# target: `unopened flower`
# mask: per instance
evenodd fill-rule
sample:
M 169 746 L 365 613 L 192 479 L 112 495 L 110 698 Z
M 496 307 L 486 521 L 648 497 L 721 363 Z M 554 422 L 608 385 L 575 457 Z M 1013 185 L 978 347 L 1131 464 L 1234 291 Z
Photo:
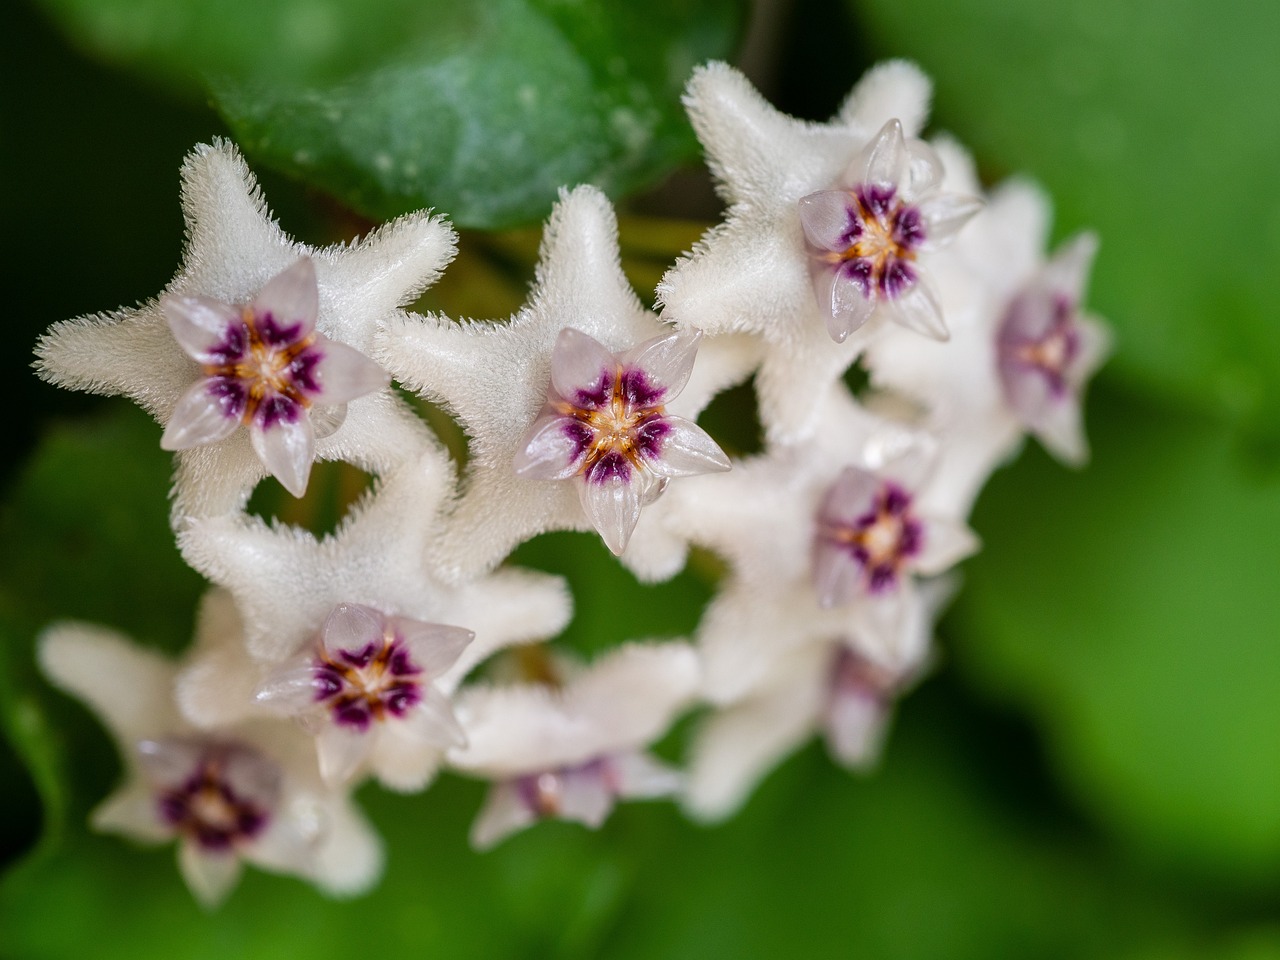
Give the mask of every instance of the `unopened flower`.
M 179 869 L 195 896 L 207 906 L 216 905 L 231 891 L 245 861 L 265 869 L 304 876 L 333 893 L 355 893 L 368 887 L 382 868 L 379 841 L 344 793 L 326 790 L 315 775 L 303 735 L 276 720 L 209 732 L 195 730 L 180 717 L 173 699 L 176 665 L 104 629 L 69 624 L 51 628 L 40 640 L 40 660 L 45 673 L 64 690 L 81 698 L 96 711 L 118 744 L 126 770 L 126 782 L 92 813 L 94 827 L 154 843 L 177 840 Z
M 581 186 L 560 196 L 544 232 L 535 284 L 525 305 L 506 323 L 456 322 L 444 316 L 412 317 L 390 325 L 374 356 L 400 381 L 451 411 L 469 436 L 469 460 L 461 498 L 434 550 L 459 576 L 494 567 L 520 542 L 551 529 L 589 530 L 597 526 L 592 510 L 601 515 L 601 530 L 620 531 L 633 506 L 636 486 L 611 479 L 601 490 L 617 499 L 592 498 L 586 511 L 573 484 L 542 483 L 517 474 L 512 463 L 540 461 L 541 445 L 529 452 L 529 428 L 549 399 L 548 384 L 574 401 L 578 390 L 594 391 L 605 368 L 615 371 L 615 359 L 652 340 L 643 363 L 659 363 L 653 374 L 672 396 L 672 375 L 689 384 L 665 407 L 663 416 L 693 420 L 717 391 L 745 377 L 755 351 L 731 336 L 702 342 L 691 378 L 684 366 L 692 361 L 692 339 L 665 339 L 674 331 L 640 303 L 621 268 L 615 215 L 607 198 L 595 187 Z M 637 562 L 647 570 L 676 571 L 683 559 L 683 545 L 670 540 L 650 545 L 656 553 Z M 593 349 L 581 338 L 566 341 L 558 362 L 553 361 L 563 331 L 571 329 L 601 345 Z M 567 461 L 559 442 L 568 438 L 555 432 L 543 438 Z M 620 532 L 609 533 L 610 546 L 626 542 Z M 622 559 L 632 564 L 634 547 Z
M 474 635 L 469 630 L 385 615 L 372 607 L 342 602 L 326 618 L 315 644 L 308 644 L 299 655 L 276 668 L 258 691 L 257 698 L 302 719 L 316 736 L 320 774 L 332 785 L 349 780 L 366 762 L 381 779 L 392 783 L 423 782 L 445 749 L 466 743 L 447 697 L 435 683 L 455 662 Z
M 929 82 L 913 64 L 892 61 L 869 70 L 829 124 L 814 124 L 785 116 L 769 105 L 739 72 L 721 63 L 695 70 L 684 100 L 728 208 L 726 218 L 665 275 L 657 290 L 664 315 L 681 327 L 694 326 L 711 334 L 748 333 L 767 342 L 756 381 L 762 422 L 770 439 L 791 443 L 812 435 L 823 399 L 866 346 L 878 324 L 865 324 L 878 305 L 900 322 L 935 336 L 944 335 L 947 305 L 924 283 L 925 257 L 977 209 L 977 202 L 938 192 L 944 172 L 935 153 L 916 139 L 928 112 Z
M 181 450 L 223 439 L 242 424 L 247 425 L 254 450 L 266 468 L 295 496 L 303 496 L 314 455 L 318 426 L 325 436 L 338 427 L 345 416 L 345 402 L 386 386 L 390 377 L 376 364 L 351 347 L 329 339 L 315 330 L 318 300 L 314 264 L 305 257 L 270 280 L 249 305 L 240 307 L 202 296 L 165 296 L 160 303 L 174 336 L 188 355 L 200 365 L 202 377 L 178 400 L 160 442 L 165 450 Z M 320 423 L 313 423 L 312 410 L 317 404 Z
M 1080 421 L 1085 383 L 1103 360 L 1109 347 L 1109 334 L 1100 322 L 1083 314 L 1081 308 L 1088 275 L 1097 246 L 1096 236 L 1084 233 L 1067 242 L 1009 303 L 999 325 L 996 337 L 1000 378 L 1006 400 L 1017 416 L 1061 460 L 1078 465 L 1088 458 L 1088 449 Z
M 680 781 L 674 770 L 647 754 L 643 748 L 661 736 L 681 709 L 691 703 L 699 684 L 699 665 L 693 650 L 682 643 L 631 645 L 616 649 L 553 688 L 534 684 L 499 687 L 481 686 L 465 689 L 457 699 L 457 712 L 468 737 L 468 746 L 450 752 L 450 764 L 464 772 L 494 780 L 494 786 L 470 833 L 473 845 L 483 849 L 541 818 L 556 817 L 599 827 L 619 798 L 657 797 L 676 792 Z
M 165 445 L 180 450 L 175 480 L 175 513 L 183 517 L 216 515 L 241 510 L 260 479 L 270 471 L 296 494 L 304 486 L 310 461 L 308 420 L 316 427 L 315 457 L 349 461 L 378 474 L 434 442 L 430 432 L 390 389 L 373 389 L 386 380 L 353 353 L 369 354 L 376 327 L 398 316 L 438 275 L 454 254 L 454 231 L 440 218 L 421 211 L 385 224 L 358 242 L 315 249 L 289 238 L 270 215 L 257 184 L 234 145 L 220 140 L 196 147 L 182 165 L 182 204 L 188 239 L 181 269 L 160 296 L 138 307 L 56 323 L 37 343 L 38 373 L 58 386 L 132 398 L 166 427 Z M 353 396 L 345 420 L 340 423 L 336 408 Z M 249 430 L 234 431 L 248 417 Z
M 615 555 L 623 552 L 645 504 L 657 498 L 671 478 L 729 470 L 729 460 L 711 438 L 693 422 L 667 413 L 665 405 L 682 391 L 690 376 L 700 334 L 672 332 L 649 340 L 620 354 L 613 354 L 591 336 L 569 327 L 560 332 L 552 357 L 546 404 L 523 438 L 513 463 L 517 474 L 537 480 L 576 480 L 584 511 Z

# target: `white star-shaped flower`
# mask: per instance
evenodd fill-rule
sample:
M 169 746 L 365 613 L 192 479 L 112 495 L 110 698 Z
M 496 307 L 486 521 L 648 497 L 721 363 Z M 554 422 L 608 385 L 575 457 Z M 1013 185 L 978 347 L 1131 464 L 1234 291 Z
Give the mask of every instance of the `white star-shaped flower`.
M 303 876 L 335 895 L 361 893 L 377 879 L 382 867 L 381 843 L 344 792 L 328 790 L 319 780 L 308 738 L 292 725 L 276 721 L 244 723 L 213 731 L 198 731 L 181 718 L 173 697 L 177 664 L 107 629 L 79 624 L 63 624 L 50 628 L 40 639 L 39 656 L 43 671 L 57 686 L 87 703 L 110 731 L 123 759 L 126 781 L 92 812 L 93 827 L 153 844 L 177 839 L 179 869 L 194 895 L 208 907 L 221 902 L 235 884 L 244 861 L 268 870 Z
M 449 764 L 462 772 L 496 781 L 471 831 L 472 844 L 482 850 L 513 832 L 546 817 L 575 820 L 595 829 L 605 820 L 618 797 L 654 797 L 674 794 L 681 784 L 678 774 L 643 750 L 660 737 L 695 696 L 699 685 L 699 664 L 695 652 L 684 643 L 626 644 L 565 678 L 559 686 L 528 684 L 505 686 L 481 685 L 464 689 L 457 698 L 457 713 L 468 738 L 468 746 L 450 751 Z
M 578 477 L 571 483 L 517 474 L 517 457 L 529 474 L 529 433 L 549 399 L 549 385 L 573 392 L 579 359 L 628 357 L 627 351 L 675 332 L 640 303 L 620 267 L 616 218 L 608 199 L 594 187 L 583 186 L 562 195 L 545 230 L 534 287 L 525 306 L 506 323 L 457 322 L 441 316 L 403 318 L 389 326 L 375 356 L 398 380 L 452 412 L 470 437 L 470 459 L 462 495 L 436 551 L 460 575 L 494 566 L 522 541 L 550 529 L 589 530 L 596 524 L 583 507 Z M 687 382 L 664 410 L 697 431 L 692 422 L 717 391 L 744 377 L 754 357 L 752 346 L 737 338 L 703 338 Z M 641 535 L 622 559 L 645 570 L 673 571 L 683 556 L 682 544 Z M 632 516 L 639 500 L 610 511 L 605 503 L 597 513 L 610 546 L 620 550 L 629 535 L 618 518 Z M 565 347 L 561 374 L 554 372 L 557 343 Z M 687 337 L 671 341 L 689 356 L 694 341 Z M 620 433 L 633 426 L 629 421 L 615 425 Z M 647 546 L 650 554 L 667 554 L 634 557 Z M 629 407 L 617 419 L 633 417 Z M 593 342 L 592 348 L 571 349 Z
M 270 306 L 294 312 L 282 323 L 313 322 L 318 342 L 274 351 L 257 343 L 239 358 L 267 383 L 295 358 L 288 350 L 316 349 L 330 340 L 343 361 L 316 358 L 345 398 L 355 385 L 377 384 L 356 371 L 352 353 L 370 354 L 375 328 L 398 317 L 454 256 L 455 237 L 449 224 L 424 212 L 403 216 L 355 243 L 315 249 L 289 238 L 271 216 L 253 176 L 232 144 L 221 140 L 194 148 L 182 166 L 182 205 L 188 231 L 183 266 L 160 296 L 134 308 L 54 324 L 37 345 L 37 370 L 59 386 L 133 398 L 160 422 L 172 426 L 167 445 L 174 448 L 199 439 L 210 441 L 179 452 L 175 485 L 175 518 L 216 515 L 241 509 L 270 464 L 285 485 L 299 493 L 307 477 L 292 449 L 305 441 L 305 430 L 288 436 L 278 430 L 264 447 L 264 430 L 237 430 L 218 440 L 209 409 L 195 410 L 189 392 L 217 366 L 217 341 L 239 315 L 261 320 Z M 378 474 L 434 441 L 409 407 L 386 388 L 351 399 L 344 422 L 314 444 L 319 459 L 349 461 Z M 316 434 L 333 428 L 336 417 L 322 390 L 309 394 L 304 389 L 294 399 L 320 403 Z M 314 290 L 297 271 L 305 261 L 314 266 Z M 170 422 L 187 394 L 181 425 Z
M 257 518 L 240 515 L 194 520 L 180 537 L 188 562 L 233 595 L 243 626 L 224 617 L 224 628 L 202 631 L 200 647 L 180 681 L 180 701 L 186 717 L 201 726 L 221 726 L 272 709 L 259 694 L 281 680 L 278 668 L 316 648 L 324 624 L 341 605 L 365 607 L 417 638 L 428 625 L 437 625 L 441 649 L 421 649 L 432 687 L 448 697 L 471 668 L 499 648 L 556 635 L 569 620 L 571 603 L 560 577 L 508 568 L 461 583 L 444 583 L 427 559 L 426 544 L 435 538 L 441 507 L 452 488 L 452 474 L 437 452 L 430 451 L 385 476 L 376 491 L 355 507 L 337 533 L 322 539 L 294 528 L 269 526 Z M 419 790 L 430 778 L 450 738 L 416 737 L 411 725 L 380 732 L 376 745 L 327 734 L 324 724 L 316 729 L 328 768 L 340 780 L 368 767 L 384 784 L 399 790 Z M 336 649 L 357 652 L 353 641 L 335 643 Z M 422 692 L 436 706 L 442 705 L 434 693 Z M 433 715 L 447 726 L 440 710 Z M 461 634 L 474 633 L 470 643 Z
M 726 218 L 669 271 L 657 289 L 664 315 L 681 327 L 694 326 L 712 334 L 748 333 L 768 343 L 757 379 L 762 421 L 771 440 L 792 441 L 811 433 L 823 395 L 859 355 L 882 322 L 866 323 L 875 311 L 933 336 L 944 336 L 947 305 L 924 279 L 932 250 L 979 208 L 977 199 L 936 193 L 944 171 L 935 153 L 916 138 L 925 119 L 931 85 L 912 64 L 889 61 L 865 75 L 830 124 L 818 124 L 792 119 L 771 107 L 739 72 L 721 63 L 696 70 L 684 99 L 728 208 Z

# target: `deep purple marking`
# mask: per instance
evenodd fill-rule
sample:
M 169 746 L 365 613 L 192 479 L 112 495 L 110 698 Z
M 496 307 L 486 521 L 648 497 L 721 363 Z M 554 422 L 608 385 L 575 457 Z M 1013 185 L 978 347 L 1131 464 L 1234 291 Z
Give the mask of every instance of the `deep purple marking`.
M 222 341 L 208 351 L 208 355 L 215 365 L 230 365 L 240 362 L 245 356 L 249 348 L 249 332 L 245 323 L 237 320 L 228 324 Z
M 606 406 L 611 402 L 613 394 L 614 372 L 610 370 L 603 370 L 598 381 L 592 388 L 576 390 L 574 400 L 577 407 L 584 410 L 593 410 Z
M 343 688 L 345 682 L 341 674 L 327 664 L 319 664 L 314 668 L 312 685 L 315 692 L 314 697 L 315 701 L 324 701 L 340 693 Z
M 565 437 L 573 443 L 573 450 L 571 462 L 576 462 L 581 459 L 592 445 L 595 438 L 595 432 L 585 424 L 575 419 L 565 418 L 562 423 L 561 429 Z
M 617 451 L 609 450 L 590 469 L 586 477 L 587 482 L 603 484 L 615 479 L 630 483 L 631 475 L 631 464 L 624 455 Z
M 864 226 L 859 212 L 856 205 L 846 205 L 847 221 L 846 228 L 841 234 L 838 241 L 842 248 L 846 249 L 854 244 L 864 233 Z
M 882 510 L 895 515 L 903 515 L 909 508 L 913 499 L 909 493 L 896 484 L 889 482 L 885 482 L 882 492 Z
M 925 241 L 927 234 L 924 220 L 918 208 L 908 205 L 903 205 L 898 211 L 894 219 L 892 234 L 893 241 L 899 246 L 909 251 L 917 249 Z
M 301 417 L 303 410 L 302 406 L 292 399 L 282 394 L 272 394 L 263 398 L 257 410 L 255 418 L 260 428 L 264 430 L 270 429 L 281 423 L 296 423 Z
M 368 665 L 377 653 L 379 644 L 375 642 L 370 642 L 360 649 L 355 651 L 343 649 L 339 651 L 339 657 L 351 666 L 362 669 Z
M 369 728 L 371 721 L 371 713 L 366 703 L 360 700 L 335 703 L 332 711 L 334 722 L 340 725 L 353 728 L 363 733 Z
M 383 696 L 382 700 L 388 711 L 397 717 L 401 717 L 421 701 L 421 691 L 419 685 L 410 682 L 393 685 Z
M 838 268 L 845 279 L 858 288 L 864 297 L 871 298 L 873 291 L 874 264 L 869 258 L 854 258 L 843 262 Z
M 898 297 L 916 281 L 916 273 L 908 261 L 890 255 L 886 260 L 880 280 L 880 291 L 885 297 L 892 299 Z
M 855 193 L 863 209 L 870 215 L 879 219 L 884 220 L 891 211 L 896 194 L 896 189 L 893 185 L 869 183 L 864 183 L 857 187 Z
M 672 426 L 666 418 L 659 416 L 653 416 L 642 422 L 635 431 L 635 444 L 641 455 L 648 459 L 656 459 L 660 458 L 665 439 L 672 433 Z
M 879 595 L 893 591 L 897 584 L 897 570 L 891 565 L 885 564 L 872 567 L 868 570 L 868 584 L 869 592 L 874 595 Z
M 313 346 L 302 350 L 289 364 L 287 371 L 294 385 L 307 393 L 316 394 L 323 392 L 323 388 L 318 376 L 318 367 L 325 357 L 324 351 Z
M 269 347 L 277 348 L 292 345 L 301 339 L 302 327 L 301 321 L 286 325 L 278 324 L 270 312 L 264 312 L 255 314 L 255 329 L 261 341 Z
M 643 369 L 633 367 L 625 369 L 621 378 L 621 394 L 625 401 L 633 407 L 651 407 L 660 404 L 666 393 L 666 388 L 653 382 Z
M 391 674 L 395 676 L 414 676 L 422 672 L 421 668 L 412 661 L 410 651 L 397 640 L 392 643 L 388 664 Z
M 227 782 L 213 778 L 209 760 L 205 759 L 181 786 L 163 791 L 157 797 L 157 808 L 161 818 L 180 832 L 187 833 L 203 850 L 220 852 L 230 849 L 237 840 L 251 839 L 264 828 L 268 820 L 268 813 L 251 802 L 238 796 Z M 216 793 L 218 800 L 229 808 L 233 822 L 229 824 L 205 822 L 194 805 L 197 797 L 210 791 Z
M 218 376 L 206 379 L 206 390 L 208 395 L 216 401 L 223 415 L 230 419 L 238 420 L 243 416 L 247 403 L 248 395 L 242 381 L 237 378 L 228 376 Z

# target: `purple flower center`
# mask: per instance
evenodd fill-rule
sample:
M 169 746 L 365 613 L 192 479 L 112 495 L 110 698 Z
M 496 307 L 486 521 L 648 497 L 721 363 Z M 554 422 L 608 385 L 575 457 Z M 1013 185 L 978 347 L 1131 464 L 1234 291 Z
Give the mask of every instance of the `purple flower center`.
M 216 398 L 227 416 L 237 418 L 248 424 L 256 420 L 264 430 L 282 422 L 295 423 L 322 390 L 316 371 L 325 354 L 316 344 L 316 334 L 304 335 L 302 323 L 281 324 L 269 313 L 259 313 L 252 307 L 244 307 L 240 322 L 229 325 L 221 343 L 210 351 L 213 361 L 202 366 L 210 395 Z
M 869 298 L 881 297 L 891 299 L 898 297 L 917 280 L 914 264 L 919 249 L 926 239 L 926 226 L 919 209 L 902 201 L 892 185 L 864 183 L 847 192 L 847 225 L 839 240 L 840 249 L 816 251 L 813 255 L 830 264 Z
M 1051 306 L 1051 321 L 1039 337 L 1020 335 L 1013 332 L 1024 326 L 1019 320 L 1018 314 L 1032 308 L 1020 298 L 1011 305 L 1009 318 L 1005 321 L 999 347 L 1002 364 L 1007 374 L 1014 371 L 1029 373 L 1043 377 L 1047 383 L 1050 395 L 1056 399 L 1066 396 L 1071 390 L 1067 374 L 1080 353 L 1080 337 L 1076 319 L 1076 305 L 1072 298 L 1061 294 L 1053 294 Z
M 565 418 L 561 428 L 572 443 L 574 459 L 581 460 L 578 472 L 589 482 L 604 483 L 617 479 L 629 482 L 633 469 L 643 468 L 644 461 L 660 457 L 664 440 L 671 431 L 663 403 L 668 390 L 657 384 L 641 368 L 617 366 L 614 370 L 603 370 L 592 388 L 577 391 L 573 401 L 562 401 L 555 405 L 556 412 Z
M 863 571 L 869 591 L 873 594 L 883 594 L 896 588 L 901 568 L 922 550 L 924 538 L 924 526 L 911 510 L 912 496 L 894 482 L 886 481 L 880 487 L 873 499 L 870 509 L 852 520 L 826 519 L 820 535 L 849 554 Z
M 375 722 L 383 721 L 390 717 L 403 717 L 423 699 L 423 669 L 416 664 L 403 640 L 393 634 L 354 650 L 341 649 L 335 657 L 323 652 L 318 654 L 313 666 L 313 686 L 315 702 L 324 704 L 337 724 L 364 732 Z
M 514 782 L 517 795 L 526 808 L 538 818 L 558 817 L 562 812 L 566 788 L 571 787 L 572 781 L 583 779 L 594 780 L 608 792 L 617 796 L 619 787 L 614 766 L 604 757 L 597 757 L 575 766 L 566 767 L 520 776 Z
M 259 836 L 269 821 L 271 813 L 265 804 L 243 795 L 233 782 L 231 761 L 236 750 L 248 753 L 242 748 L 213 748 L 202 755 L 192 773 L 178 786 L 161 790 L 156 798 L 161 819 L 208 852 L 228 851 Z M 254 763 L 261 761 L 254 755 Z

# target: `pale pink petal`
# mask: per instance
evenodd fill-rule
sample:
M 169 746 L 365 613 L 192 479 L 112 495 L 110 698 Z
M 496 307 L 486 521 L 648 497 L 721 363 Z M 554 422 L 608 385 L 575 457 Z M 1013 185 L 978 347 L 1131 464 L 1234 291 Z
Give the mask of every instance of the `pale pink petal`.
M 382 367 L 349 345 L 319 337 L 314 347 L 324 355 L 317 366 L 315 374 L 320 386 L 319 401 L 326 404 L 344 403 L 385 387 L 390 383 L 390 376 Z
M 875 309 L 877 301 L 859 282 L 846 276 L 842 270 L 822 262 L 812 262 L 810 268 L 816 298 L 822 311 L 829 335 L 836 343 L 841 343 L 868 321 Z
M 327 723 L 316 737 L 317 755 L 320 774 L 327 785 L 334 787 L 341 785 L 353 777 L 371 751 L 374 731 L 363 732 L 335 723 Z
M 861 567 L 848 551 L 822 538 L 817 538 L 814 543 L 812 554 L 812 580 L 820 606 L 827 608 L 842 606 L 853 601 L 861 594 L 860 587 L 862 572 Z
M 189 888 L 201 905 L 209 909 L 216 907 L 224 900 L 239 879 L 242 865 L 238 857 L 232 852 L 206 853 L 194 842 L 184 841 L 179 844 L 177 860 L 180 871 Z
M 1064 464 L 1075 467 L 1083 467 L 1089 459 L 1089 449 L 1083 428 L 1080 406 L 1077 398 L 1069 395 L 1051 399 L 1031 425 L 1031 429 L 1049 451 Z
M 158 815 L 156 796 L 150 786 L 135 778 L 94 808 L 89 820 L 95 830 L 118 833 L 143 842 L 156 843 L 172 839 L 175 830 Z
M 181 450 L 218 441 L 230 435 L 240 425 L 243 403 L 225 395 L 219 396 L 211 391 L 211 381 L 202 378 L 194 383 L 179 400 L 171 414 L 160 442 L 161 449 L 172 451 Z
M 912 203 L 936 189 L 941 185 L 944 175 L 944 166 L 936 151 L 928 144 L 920 140 L 912 139 L 905 142 L 908 158 L 907 170 L 900 194 L 903 202 Z
M 560 331 L 553 352 L 551 364 L 551 379 L 554 390 L 565 400 L 576 402 L 581 391 L 595 392 L 603 377 L 613 378 L 616 373 L 617 361 L 613 354 L 595 339 L 587 334 L 572 328 L 565 328 Z
M 185 352 L 199 363 L 206 364 L 225 361 L 226 357 L 214 356 L 213 351 L 227 344 L 228 329 L 234 325 L 243 326 L 242 312 L 239 308 L 208 297 L 200 296 L 181 297 L 165 295 L 159 303 L 173 335 Z M 243 342 L 247 348 L 247 335 Z
M 269 314 L 278 328 L 300 324 L 299 339 L 313 332 L 318 311 L 318 289 L 314 265 L 310 258 L 304 257 L 297 262 L 268 281 L 253 302 L 254 311 L 261 317 Z
M 926 199 L 918 205 L 925 224 L 925 239 L 922 249 L 933 250 L 949 242 L 971 218 L 981 210 L 985 203 L 980 198 L 963 194 L 945 193 Z
M 864 183 L 885 185 L 897 187 L 904 182 L 909 168 L 910 160 L 901 123 L 896 119 L 891 119 L 884 125 L 873 139 L 865 155 L 865 164 L 861 170 L 851 169 L 850 174 L 854 176 L 849 185 Z
M 254 450 L 266 469 L 295 497 L 302 497 L 305 493 L 311 467 L 315 454 L 314 432 L 308 416 L 303 412 L 293 423 L 282 419 L 263 430 L 256 421 L 250 426 L 250 436 Z
M 1041 370 L 1014 359 L 1003 359 L 1000 365 L 1001 379 L 1006 399 L 1013 411 L 1020 420 L 1033 428 L 1044 420 L 1056 402 L 1048 379 Z
M 659 402 L 666 403 L 681 392 L 687 383 L 693 368 L 702 332 L 696 328 L 687 328 L 649 339 L 618 356 L 618 363 L 626 369 L 637 368 L 643 371 L 652 386 L 664 390 Z
M 316 668 L 309 662 L 291 661 L 271 673 L 255 693 L 254 699 L 260 703 L 265 703 L 285 714 L 298 714 L 316 705 Z
M 646 455 L 645 462 L 649 470 L 658 477 L 673 478 L 728 471 L 732 467 L 728 458 L 710 436 L 693 422 L 677 417 L 664 417 L 663 421 L 668 430 L 657 445 L 657 452 L 655 456 Z
M 588 428 L 572 418 L 553 413 L 546 413 L 538 417 L 519 443 L 512 465 L 517 475 L 531 479 L 544 480 L 561 480 L 578 474 L 588 448 L 579 439 Z
M 807 243 L 820 250 L 841 253 L 849 246 L 848 233 L 855 216 L 853 209 L 854 200 L 846 190 L 828 190 L 810 194 L 800 199 L 798 203 L 800 221 Z
M 306 873 L 314 857 L 314 837 L 301 829 L 296 817 L 278 816 L 273 818 L 265 829 L 244 852 L 245 859 L 258 866 L 274 871 L 286 873 Z
M 165 737 L 161 738 L 140 740 L 134 748 L 149 781 L 160 786 L 170 786 L 182 783 L 198 768 L 206 752 L 206 745 L 199 739 L 192 737 Z
M 602 482 L 584 481 L 580 488 L 580 500 L 588 518 L 613 553 L 618 556 L 623 553 L 639 519 L 641 508 L 641 496 L 636 483 L 629 480 L 613 477 Z
M 537 818 L 523 801 L 514 783 L 505 782 L 495 784 L 490 790 L 482 808 L 470 830 L 470 844 L 478 851 L 487 850 L 509 835 L 532 824 Z
M 1077 316 L 1075 322 L 1077 338 L 1077 352 L 1070 365 L 1067 375 L 1072 385 L 1079 389 L 1087 378 L 1093 374 L 1102 364 L 1110 353 L 1112 348 L 1112 337 L 1108 328 L 1099 322 L 1083 316 Z
M 824 718 L 825 733 L 829 751 L 835 761 L 847 768 L 865 767 L 878 757 L 887 727 L 888 711 L 880 700 L 868 694 L 848 691 L 835 695 Z
M 883 301 L 891 319 L 903 326 L 938 341 L 948 341 L 950 335 L 943 318 L 941 307 L 933 290 L 923 275 L 918 274 L 915 280 L 899 296 Z
M 222 757 L 224 765 L 223 778 L 236 795 L 267 809 L 273 809 L 277 806 L 281 790 L 281 768 L 276 762 L 264 756 L 255 750 L 240 745 L 226 750 Z
M 344 602 L 338 604 L 328 615 L 321 629 L 322 642 L 328 655 L 336 660 L 344 651 L 356 655 L 371 644 L 379 645 L 383 642 L 386 619 L 379 610 L 360 604 Z
M 912 565 L 918 572 L 927 576 L 942 572 L 979 550 L 980 542 L 974 533 L 965 525 L 953 520 L 929 517 L 925 524 L 922 550 L 913 560 Z
M 396 635 L 402 639 L 409 649 L 413 662 L 427 673 L 433 679 L 440 676 L 454 665 L 464 649 L 474 638 L 474 632 L 460 627 L 430 623 L 394 616 L 389 622 Z
M 592 829 L 597 829 L 607 818 L 614 806 L 615 799 L 601 773 L 593 767 L 585 771 L 573 771 L 565 774 L 562 778 L 558 818 L 581 823 Z
M 453 747 L 466 747 L 467 738 L 454 713 L 451 701 L 433 685 L 426 685 L 422 690 L 422 699 L 414 709 L 401 718 L 391 718 L 387 721 L 389 726 L 398 727 L 402 733 L 443 750 Z
M 1092 264 L 1098 248 L 1098 236 L 1091 232 L 1084 232 L 1066 240 L 1044 268 L 1043 281 L 1050 290 L 1067 295 L 1075 304 L 1083 301 Z
M 819 513 L 821 517 L 829 521 L 839 521 L 847 524 L 851 523 L 872 507 L 875 496 L 883 482 L 875 474 L 855 466 L 847 466 L 841 472 L 824 497 Z

